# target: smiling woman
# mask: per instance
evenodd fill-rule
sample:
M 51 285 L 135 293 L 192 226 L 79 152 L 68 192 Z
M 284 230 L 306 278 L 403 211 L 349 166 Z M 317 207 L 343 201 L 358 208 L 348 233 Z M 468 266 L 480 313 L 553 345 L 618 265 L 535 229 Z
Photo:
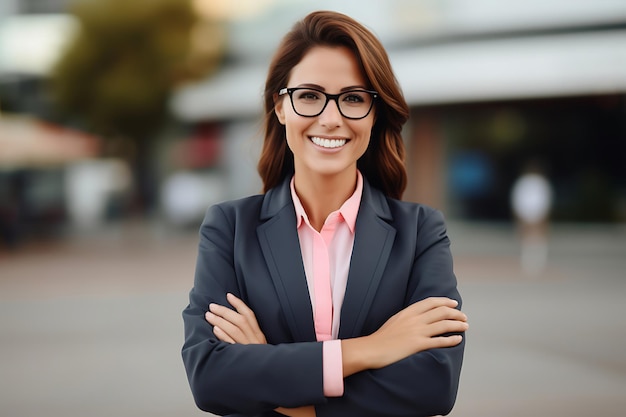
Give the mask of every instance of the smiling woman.
M 288 96 L 279 94 L 275 102 L 275 112 L 279 122 L 285 126 L 287 143 L 294 157 L 295 187 L 305 207 L 314 199 L 319 198 L 308 194 L 308 190 L 317 190 L 321 187 L 330 186 L 342 191 L 338 195 L 344 201 L 353 193 L 357 169 L 357 161 L 367 150 L 375 118 L 375 112 L 371 112 L 373 98 L 368 99 L 367 105 L 363 105 L 363 101 L 352 104 L 354 97 L 371 97 L 365 88 L 367 84 L 355 56 L 348 48 L 341 46 L 332 47 L 314 46 L 292 70 L 287 84 L 295 87 L 287 87 Z M 308 216 L 312 223 L 321 225 L 330 212 L 320 212 L 320 217 L 315 217 L 318 213 L 309 211 Z M 335 93 L 327 95 L 323 90 Z M 291 106 L 284 103 L 291 100 Z M 345 117 L 347 112 L 352 117 Z
M 330 12 L 314 12 L 297 23 L 285 37 L 271 62 L 265 88 L 265 140 L 258 168 L 264 183 L 264 194 L 211 206 L 202 224 L 194 285 L 184 314 L 185 338 L 182 354 L 195 401 L 201 409 L 218 414 L 268 416 L 429 416 L 449 413 L 455 401 L 463 355 L 467 317 L 462 312 L 442 213 L 423 205 L 400 201 L 406 182 L 403 141 L 400 132 L 409 112 L 382 45 L 366 28 L 346 15 Z

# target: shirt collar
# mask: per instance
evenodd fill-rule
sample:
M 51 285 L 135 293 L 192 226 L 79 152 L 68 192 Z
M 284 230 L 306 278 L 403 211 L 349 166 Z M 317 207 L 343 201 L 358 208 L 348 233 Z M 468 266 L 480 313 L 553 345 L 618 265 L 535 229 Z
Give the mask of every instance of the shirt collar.
M 359 211 L 363 188 L 363 178 L 361 173 L 357 169 L 357 184 L 354 192 L 342 205 L 338 211 L 341 217 L 346 223 L 350 229 L 353 234 L 355 229 L 357 215 Z M 307 215 L 301 202 L 295 190 L 295 186 L 294 177 L 291 178 L 290 185 L 291 194 L 296 214 L 298 229 L 301 225 L 303 220 L 308 224 L 310 224 Z

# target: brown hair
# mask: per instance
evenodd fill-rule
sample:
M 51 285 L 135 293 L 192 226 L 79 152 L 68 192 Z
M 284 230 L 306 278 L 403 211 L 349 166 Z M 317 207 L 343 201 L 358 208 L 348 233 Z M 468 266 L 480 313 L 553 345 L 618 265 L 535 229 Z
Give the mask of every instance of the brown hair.
M 380 94 L 376 102 L 376 117 L 369 146 L 365 153 L 357 162 L 357 167 L 373 186 L 379 189 L 387 196 L 400 199 L 406 186 L 407 176 L 404 161 L 405 150 L 401 134 L 402 125 L 407 121 L 409 113 L 408 107 L 394 75 L 386 52 L 379 40 L 365 27 L 348 16 L 336 12 L 318 11 L 310 14 L 294 25 L 292 29 L 283 39 L 270 64 L 264 92 L 265 114 L 265 138 L 258 166 L 258 170 L 263 182 L 265 192 L 277 185 L 286 177 L 294 173 L 293 155 L 287 145 L 285 128 L 279 121 L 274 112 L 274 100 L 278 91 L 282 88 L 286 87 L 292 68 L 297 65 L 308 51 L 315 46 L 343 46 L 349 48 L 355 55 L 360 64 L 362 72 L 372 88 Z

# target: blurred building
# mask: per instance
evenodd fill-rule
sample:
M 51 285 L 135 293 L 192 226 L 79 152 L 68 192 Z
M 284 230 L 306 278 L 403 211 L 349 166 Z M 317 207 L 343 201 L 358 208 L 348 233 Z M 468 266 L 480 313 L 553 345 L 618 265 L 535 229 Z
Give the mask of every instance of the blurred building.
M 37 114 L 47 114 L 47 102 L 43 85 L 46 77 L 65 46 L 74 34 L 76 29 L 76 21 L 66 13 L 70 0 L 3 0 L 0 10 L 0 108 L 3 112 Z
M 563 221 L 626 222 L 626 5 L 623 0 L 536 0 L 499 2 L 495 0 L 402 0 L 376 1 L 342 0 L 192 0 L 202 15 L 225 22 L 227 48 L 220 72 L 176 91 L 170 107 L 183 129 L 164 133 L 170 140 L 160 153 L 171 169 L 161 179 L 162 205 L 179 222 L 195 224 L 205 205 L 214 201 L 256 193 L 262 188 L 255 168 L 261 145 L 262 91 L 269 60 L 278 43 L 294 22 L 315 9 L 330 9 L 347 13 L 373 29 L 387 49 L 413 115 L 405 130 L 410 178 L 405 198 L 443 208 L 448 216 L 465 220 L 511 221 L 510 193 L 513 184 L 529 162 L 541 164 L 554 189 L 553 219 Z M 45 120 L 51 110 L 43 83 L 54 62 L 76 29 L 76 23 L 65 11 L 71 0 L 5 0 L 0 3 L 0 113 L 32 115 Z M 221 33 L 197 31 L 196 44 L 204 48 L 224 42 Z M 212 189 L 206 199 L 180 198 L 181 191 Z M 178 201 L 190 201 L 182 208 Z
M 10 10 L 12 14 L 54 14 L 64 12 L 67 8 L 74 0 L 4 0 L 5 8 Z
M 229 22 L 227 59 L 220 73 L 202 82 L 181 88 L 172 102 L 173 111 L 182 122 L 201 128 L 219 125 L 223 135 L 222 153 L 231 197 L 258 191 L 261 187 L 255 171 L 260 142 L 263 85 L 270 56 L 282 36 L 295 21 L 314 9 L 331 9 L 346 13 L 372 28 L 387 47 L 399 81 L 413 112 L 405 132 L 410 180 L 405 198 L 444 208 L 450 217 L 472 220 L 510 221 L 509 192 L 515 180 L 530 160 L 542 163 L 555 191 L 553 216 L 555 220 L 609 222 L 626 221 L 626 3 L 622 0 L 537 0 L 500 2 L 495 0 L 449 1 L 412 0 L 368 1 L 274 1 L 254 2 L 197 2 L 203 14 L 220 16 Z
M 72 184 L 78 178 L 87 178 L 84 172 L 74 173 L 88 161 L 92 161 L 100 155 L 101 142 L 98 138 L 56 123 L 50 117 L 53 109 L 45 86 L 53 66 L 77 29 L 77 22 L 65 12 L 71 0 L 3 0 L 0 4 L 0 250 L 5 246 L 18 246 L 25 238 L 57 235 L 61 232 L 69 219 L 73 218 L 74 206 L 86 200 L 95 201 L 97 196 L 91 183 L 88 194 L 82 191 L 80 199 Z M 82 210 L 79 216 L 85 217 L 86 210 Z M 103 183 L 104 174 L 98 177 Z

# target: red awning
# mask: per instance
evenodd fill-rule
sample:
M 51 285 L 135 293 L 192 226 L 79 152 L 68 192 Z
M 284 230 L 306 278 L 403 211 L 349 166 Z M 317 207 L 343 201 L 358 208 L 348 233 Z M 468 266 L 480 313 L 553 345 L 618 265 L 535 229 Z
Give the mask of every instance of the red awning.
M 41 121 L 28 117 L 14 117 L 0 116 L 0 168 L 17 168 L 62 165 L 73 161 L 97 157 L 100 153 L 101 147 L 101 140 L 94 136 Z

